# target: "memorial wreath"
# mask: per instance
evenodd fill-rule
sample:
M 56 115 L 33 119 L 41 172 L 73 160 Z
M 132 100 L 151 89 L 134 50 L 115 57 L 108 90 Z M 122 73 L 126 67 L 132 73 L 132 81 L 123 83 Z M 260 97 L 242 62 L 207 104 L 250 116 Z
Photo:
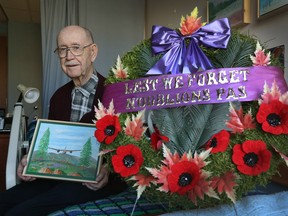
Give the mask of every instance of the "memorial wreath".
M 288 148 L 287 142 L 288 126 L 288 98 L 287 85 L 278 59 L 273 57 L 256 38 L 230 29 L 227 17 L 207 24 L 201 22 L 197 7 L 188 16 L 182 17 L 179 29 L 174 30 L 161 26 L 153 26 L 151 38 L 143 41 L 121 57 L 118 56 L 116 63 L 109 73 L 105 94 L 95 110 L 95 136 L 101 144 L 101 151 L 109 169 L 113 172 L 118 173 L 127 183 L 136 188 L 138 197 L 145 196 L 152 200 L 165 203 L 172 208 L 190 209 L 207 207 L 225 203 L 234 203 L 258 185 L 266 185 L 277 172 L 278 165 L 287 162 Z

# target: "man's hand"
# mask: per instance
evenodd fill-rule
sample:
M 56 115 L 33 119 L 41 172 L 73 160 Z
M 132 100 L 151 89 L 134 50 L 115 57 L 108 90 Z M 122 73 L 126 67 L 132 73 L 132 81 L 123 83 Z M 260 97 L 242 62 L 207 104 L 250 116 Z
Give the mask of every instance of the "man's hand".
M 32 181 L 36 179 L 36 178 L 29 176 L 23 176 L 23 173 L 22 175 L 25 166 L 27 165 L 27 155 L 24 155 L 19 164 L 18 163 L 17 174 L 18 176 L 21 180 L 26 181 Z
M 83 183 L 83 185 L 87 186 L 90 189 L 96 191 L 102 188 L 106 185 L 107 185 L 109 177 L 109 173 L 106 167 L 104 166 L 102 166 L 100 171 L 96 179 L 96 183 L 92 183 L 88 182 Z

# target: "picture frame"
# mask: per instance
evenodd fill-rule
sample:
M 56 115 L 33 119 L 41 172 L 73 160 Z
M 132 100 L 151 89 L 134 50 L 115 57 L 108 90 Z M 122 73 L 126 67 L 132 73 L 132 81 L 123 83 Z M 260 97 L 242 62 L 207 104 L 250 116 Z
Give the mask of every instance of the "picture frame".
M 94 136 L 96 128 L 94 124 L 81 123 L 49 120 L 45 119 L 38 119 L 35 130 L 28 153 L 27 164 L 24 169 L 23 174 L 25 176 L 30 176 L 38 178 L 43 178 L 85 182 L 95 182 L 102 163 L 102 156 L 99 156 L 100 148 L 100 144 Z
M 257 15 L 258 19 L 265 18 L 282 12 L 286 10 L 288 10 L 288 0 L 276 0 L 278 1 L 272 0 L 257 0 Z
M 207 22 L 209 23 L 213 21 L 218 19 L 227 17 L 229 19 L 230 25 L 230 26 L 235 28 L 238 27 L 248 24 L 251 22 L 251 16 L 250 1 L 248 0 L 208 0 L 207 3 Z

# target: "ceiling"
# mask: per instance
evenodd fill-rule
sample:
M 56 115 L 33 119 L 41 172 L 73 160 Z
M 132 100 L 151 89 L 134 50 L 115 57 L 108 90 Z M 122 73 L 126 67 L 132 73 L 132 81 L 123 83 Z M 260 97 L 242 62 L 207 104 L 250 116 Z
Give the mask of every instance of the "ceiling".
M 36 23 L 40 23 L 40 0 L 0 0 L 0 22 L 4 22 L 11 21 L 15 22 Z

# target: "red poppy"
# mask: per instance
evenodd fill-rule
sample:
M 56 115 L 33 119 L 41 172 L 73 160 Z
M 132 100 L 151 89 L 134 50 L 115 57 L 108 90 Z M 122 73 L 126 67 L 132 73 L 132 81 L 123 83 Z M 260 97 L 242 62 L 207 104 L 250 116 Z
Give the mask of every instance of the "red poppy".
M 168 184 L 170 192 L 176 192 L 181 195 L 185 194 L 185 193 L 193 188 L 198 182 L 200 178 L 200 170 L 198 166 L 193 162 L 189 161 L 181 161 L 181 162 L 174 164 L 171 168 L 171 172 L 167 177 Z
M 230 140 L 230 134 L 229 132 L 225 130 L 221 130 L 221 131 L 214 135 L 205 145 L 205 149 L 207 150 L 212 147 L 211 153 L 223 152 L 226 151 L 227 148 L 229 144 Z
M 144 161 L 141 150 L 140 148 L 132 144 L 128 144 L 124 146 L 119 146 L 116 150 L 116 155 L 112 156 L 112 164 L 115 172 L 120 174 L 123 177 L 127 177 L 138 173 Z
M 262 172 L 266 172 L 270 167 L 270 162 L 272 155 L 270 151 L 266 149 L 266 144 L 261 140 L 246 140 L 242 145 L 240 144 L 236 144 L 233 148 L 233 152 L 232 159 L 233 163 L 237 165 L 237 168 L 241 173 L 252 176 L 256 176 L 262 173 Z
M 271 133 L 276 135 L 283 134 L 288 134 L 288 105 L 281 102 L 277 100 L 273 100 L 269 103 L 262 103 L 259 108 L 256 118 L 259 123 L 263 125 L 262 126 L 263 131 Z
M 161 135 L 159 130 L 155 126 L 155 132 L 152 133 L 151 138 L 151 145 L 154 150 L 159 150 L 162 146 L 163 142 L 168 142 L 169 140 L 169 138 L 167 136 Z
M 97 130 L 95 131 L 94 135 L 97 139 L 100 142 L 104 142 L 107 144 L 111 144 L 117 136 L 120 131 L 121 131 L 121 127 L 118 116 L 112 115 L 105 115 L 104 117 L 100 119 L 96 122 L 96 126 Z

